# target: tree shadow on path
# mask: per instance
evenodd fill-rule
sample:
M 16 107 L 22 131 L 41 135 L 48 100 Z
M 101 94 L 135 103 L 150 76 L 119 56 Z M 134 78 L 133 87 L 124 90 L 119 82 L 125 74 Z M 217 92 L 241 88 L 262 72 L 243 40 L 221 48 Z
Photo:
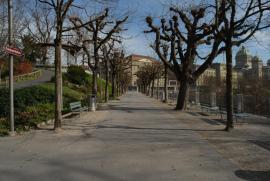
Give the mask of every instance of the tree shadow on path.
M 148 130 L 165 131 L 200 131 L 198 132 L 203 131 L 224 131 L 221 129 L 209 130 L 197 129 L 175 128 L 160 128 L 144 127 L 136 127 L 117 125 L 99 125 L 95 128 L 100 129 L 122 129 L 139 130 Z
M 243 170 L 237 170 L 236 172 L 235 170 L 235 175 L 240 178 L 248 181 L 269 181 L 270 179 L 270 170 L 268 171 L 259 171 Z

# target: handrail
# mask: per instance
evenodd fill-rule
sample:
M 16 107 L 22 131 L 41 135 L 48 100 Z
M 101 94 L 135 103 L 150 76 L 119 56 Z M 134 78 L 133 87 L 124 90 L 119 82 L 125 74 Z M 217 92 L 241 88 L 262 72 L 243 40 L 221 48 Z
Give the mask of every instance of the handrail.
M 36 79 L 41 75 L 42 71 L 40 70 L 36 70 L 36 71 L 26 74 L 25 74 L 14 76 L 14 82 L 26 81 L 27 80 L 32 80 Z M 6 77 L 3 82 L 2 80 L 0 85 L 2 85 L 7 86 L 9 81 L 8 77 L 7 79 Z

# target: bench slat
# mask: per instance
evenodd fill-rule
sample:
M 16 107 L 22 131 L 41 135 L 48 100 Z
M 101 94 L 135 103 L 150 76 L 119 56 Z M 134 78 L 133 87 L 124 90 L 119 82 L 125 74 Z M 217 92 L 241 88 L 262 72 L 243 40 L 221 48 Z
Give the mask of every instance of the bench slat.
M 71 111 L 74 112 L 80 112 L 88 110 L 88 108 L 86 107 L 82 107 L 82 105 L 80 101 L 76 102 L 73 102 L 69 104 L 70 106 Z

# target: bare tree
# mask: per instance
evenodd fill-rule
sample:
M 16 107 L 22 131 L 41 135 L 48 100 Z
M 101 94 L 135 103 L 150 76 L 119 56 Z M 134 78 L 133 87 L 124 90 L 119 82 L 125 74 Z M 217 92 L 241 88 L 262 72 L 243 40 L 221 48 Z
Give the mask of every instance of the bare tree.
M 78 6 L 74 4 L 74 0 L 37 0 L 37 2 L 44 4 L 48 6 L 53 10 L 55 18 L 56 23 L 55 28 L 55 37 L 54 42 L 52 45 L 55 47 L 55 75 L 56 79 L 55 90 L 55 116 L 54 129 L 57 130 L 61 128 L 62 116 L 62 84 L 62 63 L 61 59 L 62 43 L 63 33 L 66 32 L 80 28 L 87 25 L 89 22 L 84 23 L 79 26 L 67 28 L 64 28 L 64 24 L 69 12 L 72 7 L 77 7 L 78 9 Z
M 92 86 L 92 94 L 97 95 L 97 72 L 99 69 L 100 56 L 102 47 L 109 41 L 112 39 L 114 39 L 116 35 L 122 31 L 123 31 L 122 25 L 125 23 L 128 18 L 128 16 L 124 17 L 123 19 L 119 20 L 112 21 L 109 17 L 109 10 L 107 7 L 104 12 L 100 15 L 93 17 L 89 18 L 92 19 L 90 23 L 83 28 L 87 30 L 87 34 L 81 40 L 81 46 L 85 52 L 87 56 L 88 61 L 88 65 L 92 72 L 93 72 Z M 80 18 L 74 17 L 69 20 L 76 26 L 80 26 L 84 24 L 82 20 Z M 83 33 L 77 31 L 77 34 L 81 34 L 82 35 Z
M 164 71 L 163 69 L 164 83 L 163 87 L 164 89 L 164 98 L 163 102 L 166 103 L 168 102 L 168 67 L 166 63 L 162 62 L 163 63 L 163 67 Z M 169 46 L 165 44 L 162 44 L 161 47 L 162 49 L 162 53 L 163 55 L 167 60 L 168 56 Z M 155 50 L 155 46 L 154 45 L 150 45 L 153 50 Z
M 149 76 L 151 80 L 152 83 L 151 88 L 151 97 L 154 97 L 154 87 L 155 81 L 159 79 L 160 75 L 162 72 L 162 64 L 159 63 L 161 62 L 153 62 L 150 64 L 145 65 L 149 70 L 149 74 L 150 72 Z
M 150 29 L 149 31 L 144 31 L 147 33 L 155 33 L 155 51 L 164 64 L 173 72 L 180 83 L 180 87 L 177 101 L 176 110 L 183 110 L 185 106 L 186 97 L 190 84 L 194 83 L 203 72 L 210 66 L 214 59 L 221 50 L 219 48 L 221 41 L 219 34 L 214 34 L 218 26 L 217 21 L 206 21 L 206 15 L 209 19 L 210 14 L 205 14 L 211 11 L 215 12 L 217 10 L 212 6 L 201 6 L 193 8 L 189 11 L 172 7 L 171 6 L 170 11 L 175 14 L 168 21 L 164 19 L 160 19 L 160 25 L 155 25 L 152 18 L 147 16 L 146 21 Z M 169 58 L 165 57 L 161 50 L 163 44 L 169 45 L 170 54 Z M 198 51 L 198 47 L 203 47 L 207 46 L 210 50 L 207 55 L 202 56 Z M 196 69 L 195 66 L 196 59 L 200 59 L 204 60 L 203 64 Z
M 131 65 L 131 60 L 126 59 L 125 56 L 124 51 L 120 49 L 114 49 L 112 57 L 109 59 L 110 63 L 111 72 L 112 92 L 112 97 L 115 98 L 118 94 L 119 96 L 119 90 L 121 79 L 124 79 L 121 74 L 126 75 L 127 80 L 129 76 L 126 73 L 126 71 L 130 69 Z
M 14 41 L 15 45 L 13 46 L 18 46 L 19 48 L 20 42 L 20 38 L 19 38 L 22 34 L 24 30 L 23 21 L 22 21 L 25 14 L 23 2 L 20 0 L 16 0 L 14 4 L 14 5 L 13 22 L 14 20 L 13 27 Z M 3 57 L 5 56 L 4 48 L 7 44 L 8 38 L 8 1 L 6 0 L 1 0 L 0 3 L 0 56 Z
M 111 40 L 113 41 L 110 41 L 106 44 L 105 44 L 102 49 L 103 55 L 103 59 L 105 60 L 103 60 L 105 67 L 105 76 L 106 74 L 105 79 L 106 83 L 105 84 L 105 102 L 108 102 L 109 98 L 109 84 L 110 70 L 109 72 L 110 66 L 110 61 L 113 57 L 113 49 L 115 45 L 115 40 Z
M 37 8 L 32 8 L 29 10 L 29 14 L 25 19 L 25 24 L 24 24 L 27 30 L 27 33 L 32 36 L 34 40 L 37 44 L 37 46 L 48 44 L 52 41 L 52 34 L 55 27 L 55 21 L 52 15 L 52 14 L 51 10 L 47 7 L 49 6 L 45 4 L 46 5 L 35 7 Z M 41 54 L 42 55 L 41 60 L 42 64 L 46 64 L 47 62 L 48 56 L 47 58 L 48 50 L 49 46 L 43 46 Z
M 132 78 L 129 69 L 130 71 L 131 60 L 126 58 L 125 57 L 123 51 L 122 52 L 122 58 L 118 60 L 120 60 L 119 64 L 116 66 L 118 67 L 116 83 L 117 87 L 116 88 L 117 92 L 117 96 L 119 96 L 125 93 L 127 89 L 131 82 Z
M 226 96 L 227 118 L 227 122 L 225 130 L 228 131 L 234 127 L 233 122 L 233 97 L 232 74 L 232 48 L 235 46 L 239 46 L 249 40 L 256 32 L 269 27 L 269 24 L 264 23 L 265 14 L 270 10 L 270 1 L 266 0 L 265 1 L 259 0 L 248 0 L 243 3 L 237 3 L 236 0 L 222 0 L 217 2 L 219 11 L 220 19 L 223 23 L 220 33 L 222 34 L 222 40 L 225 44 L 226 60 L 227 71 L 226 80 Z

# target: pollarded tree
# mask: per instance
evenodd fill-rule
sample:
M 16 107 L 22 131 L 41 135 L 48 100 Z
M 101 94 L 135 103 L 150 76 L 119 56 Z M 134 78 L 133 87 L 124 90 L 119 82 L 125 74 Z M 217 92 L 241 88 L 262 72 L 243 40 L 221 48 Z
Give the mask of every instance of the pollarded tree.
M 74 4 L 75 0 L 35 0 L 38 2 L 46 5 L 51 8 L 54 13 L 55 21 L 55 36 L 54 43 L 52 44 L 48 43 L 48 46 L 54 46 L 55 48 L 55 75 L 56 79 L 55 88 L 55 116 L 54 129 L 56 130 L 61 128 L 62 116 L 62 63 L 61 59 L 62 59 L 61 53 L 62 49 L 62 45 L 63 33 L 80 28 L 90 23 L 88 22 L 85 23 L 75 27 L 64 28 L 64 24 L 67 18 L 69 12 L 72 7 L 74 7 L 78 8 L 78 6 Z
M 118 96 L 122 95 L 123 94 L 127 91 L 128 87 L 131 83 L 132 79 L 132 74 L 131 76 L 129 69 L 130 71 L 131 60 L 126 58 L 123 58 L 120 64 L 119 66 L 118 64 L 119 70 L 117 73 L 117 90 Z
M 93 73 L 92 86 L 92 94 L 97 94 L 97 73 L 99 69 L 101 50 L 102 52 L 102 47 L 110 40 L 116 38 L 113 36 L 117 36 L 120 32 L 124 30 L 122 27 L 125 22 L 127 21 L 128 17 L 128 16 L 125 17 L 119 20 L 114 20 L 113 22 L 110 18 L 109 10 L 107 7 L 102 14 L 95 17 L 90 17 L 91 21 L 87 26 L 84 26 L 84 28 L 87 32 L 82 37 L 81 35 L 83 35 L 82 30 L 77 30 L 77 34 L 80 34 L 81 47 L 82 47 L 87 56 L 88 61 L 88 65 Z M 76 17 L 73 17 L 69 20 L 76 26 L 82 26 L 84 23 L 80 18 Z
M 145 66 L 141 66 L 143 67 L 140 67 L 138 71 L 137 70 L 136 75 L 138 79 L 137 78 L 137 83 L 139 87 L 139 91 L 145 94 L 149 94 L 151 82 L 150 73 L 150 69 Z
M 164 82 L 163 86 L 164 92 L 164 98 L 163 102 L 167 103 L 168 101 L 168 66 L 167 64 L 163 62 L 163 70 L 162 75 L 159 76 L 162 76 L 163 74 Z M 163 52 L 161 52 L 164 58 L 165 57 L 167 60 L 168 56 L 169 46 L 165 44 L 162 44 L 161 47 L 161 51 Z M 154 45 L 150 45 L 150 47 L 154 50 L 155 50 L 155 46 Z
M 127 85 L 126 84 L 130 81 L 130 76 L 127 74 L 129 73 L 128 70 L 130 70 L 131 64 L 131 60 L 125 58 L 125 56 L 124 51 L 118 48 L 118 49 L 115 48 L 112 52 L 112 56 L 109 58 L 111 73 L 112 92 L 112 97 L 114 97 L 118 96 L 121 92 L 121 87 L 125 89 Z M 120 85 L 123 81 L 125 85 Z M 126 75 L 125 76 L 125 77 L 122 76 Z M 127 80 L 124 80 L 125 79 Z
M 159 62 L 152 62 L 151 64 L 147 64 L 146 66 L 150 71 L 150 76 L 149 74 L 151 81 L 151 97 L 155 96 L 154 95 L 154 91 L 155 81 L 156 79 L 158 82 L 158 80 L 162 74 L 163 70 L 163 67 L 161 63 Z
M 148 96 L 150 94 L 152 98 L 154 95 L 154 86 L 155 80 L 157 80 L 160 76 L 160 75 L 163 71 L 163 67 L 161 63 L 159 62 L 150 62 L 152 63 L 147 63 L 141 67 L 140 68 L 136 74 L 136 75 L 138 78 L 138 85 L 142 88 L 143 93 L 147 93 Z
M 257 32 L 261 30 L 269 27 L 269 23 L 265 25 L 264 19 L 267 17 L 264 15 L 269 15 L 270 5 L 270 0 L 247 0 L 243 1 L 229 0 L 220 0 L 216 2 L 218 5 L 220 20 L 223 22 L 220 34 L 222 34 L 222 40 L 225 45 L 224 46 L 226 54 L 226 64 L 227 68 L 226 83 L 226 96 L 227 118 L 227 122 L 225 130 L 228 131 L 234 127 L 233 122 L 233 103 L 232 68 L 232 50 L 234 46 L 239 46 L 247 41 Z
M 110 66 L 109 61 L 112 57 L 112 53 L 114 46 L 115 43 L 113 39 L 112 41 L 111 41 L 104 45 L 102 49 L 103 57 L 103 62 L 105 66 L 105 82 L 106 80 L 105 87 L 105 102 L 108 102 L 109 98 L 109 82 L 110 72 L 109 70 Z
M 216 33 L 220 23 L 215 18 L 216 13 L 209 13 L 217 11 L 214 5 L 212 6 L 198 6 L 193 8 L 189 11 L 172 7 L 169 9 L 174 15 L 169 20 L 161 19 L 159 25 L 155 25 L 152 17 L 147 17 L 146 21 L 150 30 L 144 32 L 149 33 L 155 33 L 155 51 L 164 64 L 173 72 L 180 83 L 180 87 L 177 101 L 176 110 L 183 110 L 185 106 L 186 95 L 190 84 L 194 83 L 203 72 L 210 66 L 214 59 L 221 51 L 219 48 L 221 41 L 220 35 Z M 161 49 L 163 44 L 169 45 L 169 49 L 170 53 L 169 58 L 165 57 Z M 200 55 L 198 49 L 201 47 L 208 47 L 209 52 Z M 197 59 L 202 59 L 203 63 L 196 70 L 194 67 Z M 209 20 L 214 19 L 209 22 Z

